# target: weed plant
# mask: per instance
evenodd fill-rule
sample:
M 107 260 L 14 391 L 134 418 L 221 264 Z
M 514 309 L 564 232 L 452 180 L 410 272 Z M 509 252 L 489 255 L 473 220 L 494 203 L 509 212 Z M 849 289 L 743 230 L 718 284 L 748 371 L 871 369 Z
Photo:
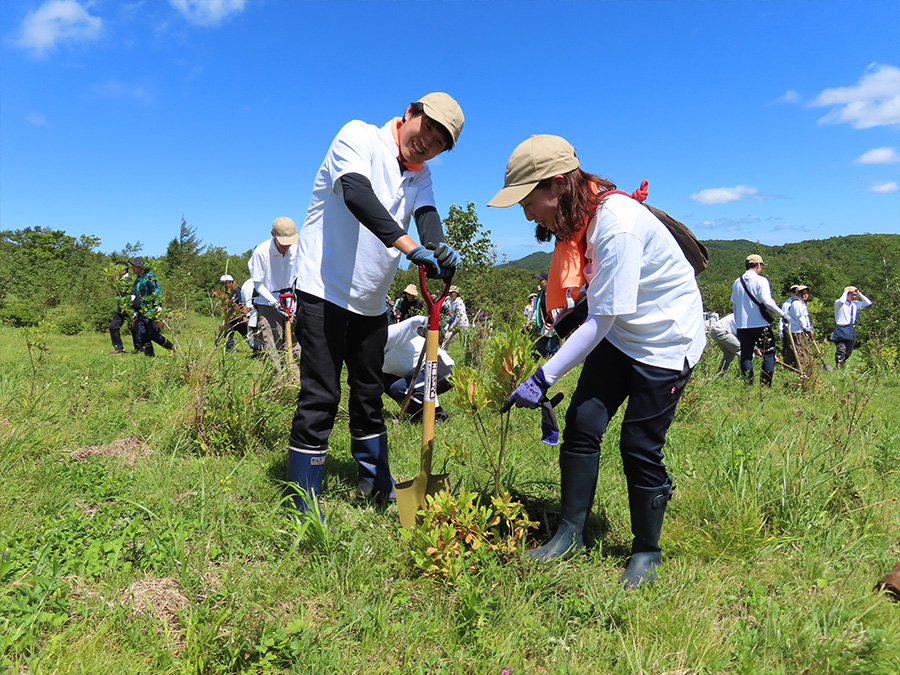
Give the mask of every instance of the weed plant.
M 111 356 L 106 335 L 45 333 L 29 350 L 21 328 L 0 326 L 0 667 L 11 673 L 460 673 L 677 673 L 894 674 L 900 671 L 900 610 L 871 588 L 900 558 L 900 374 L 855 356 L 841 372 L 816 372 L 817 387 L 803 386 L 796 374 L 779 369 L 772 389 L 746 388 L 734 370 L 718 378 L 715 348 L 697 365 L 668 436 L 665 462 L 677 485 L 663 532 L 664 563 L 656 584 L 626 594 L 616 585 L 631 540 L 626 488 L 618 452 L 619 418 L 613 418 L 604 441 L 596 500 L 588 522 L 589 552 L 559 564 L 534 564 L 520 554 L 551 536 L 559 516 L 558 449 L 542 443 L 537 411 L 511 411 L 502 481 L 539 523 L 509 556 L 462 571 L 453 584 L 425 576 L 413 560 L 393 505 L 384 508 L 357 495 L 344 397 L 330 444 L 321 502 L 326 518 L 292 516 L 284 506 L 287 438 L 297 389 L 279 382 L 240 340 L 235 355 L 216 349 L 205 376 L 204 436 L 194 427 L 199 376 L 217 326 L 211 318 L 188 317 L 178 326 L 178 354 Z M 455 493 L 484 491 L 485 473 L 451 461 L 451 449 L 481 448 L 479 436 L 460 408 L 446 396 L 451 418 L 436 428 L 435 471 L 449 470 Z M 392 467 L 398 481 L 418 472 L 421 428 L 398 418 L 400 408 L 385 398 Z M 553 388 L 567 395 L 557 412 L 563 421 L 577 371 Z M 450 353 L 462 363 L 463 346 L 456 344 Z

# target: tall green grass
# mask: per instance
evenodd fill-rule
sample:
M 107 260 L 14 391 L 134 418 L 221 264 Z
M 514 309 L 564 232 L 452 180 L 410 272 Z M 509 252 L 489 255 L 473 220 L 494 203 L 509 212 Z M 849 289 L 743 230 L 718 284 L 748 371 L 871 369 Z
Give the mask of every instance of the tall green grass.
M 0 663 L 11 673 L 502 673 L 855 673 L 900 673 L 900 607 L 872 594 L 873 583 L 900 558 L 900 375 L 864 371 L 862 357 L 837 374 L 819 372 L 813 387 L 779 371 L 772 389 L 746 388 L 735 376 L 716 378 L 713 352 L 696 369 L 669 434 L 665 456 L 677 486 L 663 532 L 664 562 L 657 584 L 625 594 L 615 585 L 631 543 L 627 497 L 617 446 L 620 424 L 614 419 L 604 440 L 596 500 L 588 525 L 592 546 L 587 554 L 561 564 L 533 564 L 523 558 L 485 567 L 449 586 L 421 577 L 406 550 L 395 507 L 382 508 L 357 496 L 344 399 L 330 445 L 322 503 L 328 522 L 289 517 L 283 506 L 286 444 L 297 389 L 276 377 L 240 343 L 236 358 L 217 352 L 206 388 L 206 433 L 193 427 L 197 404 L 196 365 L 211 347 L 212 322 L 194 318 L 178 334 L 182 355 L 108 357 L 108 338 L 100 334 L 48 335 L 49 354 L 34 374 L 20 330 L 0 327 Z M 542 444 L 537 413 L 513 412 L 504 481 L 541 524 L 529 546 L 551 536 L 559 515 L 558 449 Z M 470 451 L 472 464 L 487 465 L 474 430 L 447 398 L 451 420 L 438 426 L 435 471 L 448 469 L 454 486 L 491 492 L 485 473 L 449 460 L 452 447 Z M 421 428 L 396 419 L 398 408 L 385 398 L 394 474 L 404 480 L 417 472 Z M 72 452 L 131 437 L 144 445 L 135 459 Z M 570 394 L 578 376 L 573 372 L 554 389 Z

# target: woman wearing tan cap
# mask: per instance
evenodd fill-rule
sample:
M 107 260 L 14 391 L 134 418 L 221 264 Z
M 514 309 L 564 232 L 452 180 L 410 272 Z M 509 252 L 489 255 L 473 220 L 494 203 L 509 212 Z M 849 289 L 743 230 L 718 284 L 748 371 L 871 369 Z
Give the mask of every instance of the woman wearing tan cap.
M 562 520 L 552 541 L 528 554 L 536 560 L 564 559 L 584 547 L 583 528 L 594 497 L 598 472 L 600 443 L 610 419 L 628 398 L 621 428 L 620 451 L 627 480 L 633 538 L 631 558 L 619 582 L 628 588 L 653 580 L 661 559 L 660 536 L 665 508 L 674 488 L 664 465 L 662 448 L 679 399 L 705 346 L 702 303 L 692 267 L 665 226 L 634 197 L 615 191 L 615 184 L 582 170 L 573 147 L 559 136 L 533 136 L 515 149 L 506 165 L 505 186 L 488 205 L 506 207 L 519 203 L 527 219 L 535 223 L 538 241 L 556 240 L 548 283 L 548 296 L 560 285 L 581 278 L 588 308 L 586 320 L 572 332 L 560 349 L 510 396 L 506 406 L 538 408 L 550 387 L 580 362 L 584 364 L 567 413 L 560 454 Z M 577 273 L 562 279 L 560 260 Z
M 384 300 L 403 256 L 414 265 L 426 267 L 431 278 L 451 279 L 459 257 L 444 241 L 441 219 L 436 210 L 428 161 L 456 145 L 465 120 L 459 104 L 445 92 L 432 92 L 409 105 L 402 114 L 380 127 L 355 119 L 344 126 L 335 137 L 316 176 L 307 215 L 299 234 L 298 299 L 301 389 L 291 431 L 288 456 L 289 480 L 310 494 L 318 494 L 321 487 L 328 441 L 340 403 L 342 365 L 348 366 L 350 450 L 359 467 L 357 488 L 366 495 L 394 499 L 394 482 L 389 469 L 386 426 L 382 414 L 382 367 L 389 324 Z M 421 246 L 407 233 L 414 218 Z M 294 501 L 300 511 L 308 506 L 300 495 Z

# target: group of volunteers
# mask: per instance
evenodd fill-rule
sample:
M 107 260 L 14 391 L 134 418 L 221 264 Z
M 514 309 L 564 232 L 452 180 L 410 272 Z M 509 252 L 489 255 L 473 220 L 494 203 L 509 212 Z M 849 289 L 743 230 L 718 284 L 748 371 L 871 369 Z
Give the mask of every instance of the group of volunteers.
M 710 337 L 722 352 L 718 373 L 724 373 L 738 354 L 741 374 L 747 384 L 752 384 L 754 379 L 753 356 L 761 356 L 761 383 L 771 385 L 777 359 L 776 337 L 772 329 L 775 316 L 779 317 L 779 332 L 782 342 L 783 364 L 796 370 L 802 365 L 801 361 L 811 358 L 810 345 L 818 352 L 807 303 L 811 290 L 809 286 L 802 284 L 791 285 L 789 296 L 780 307 L 773 299 L 769 280 L 761 274 L 765 263 L 759 254 L 751 254 L 745 260 L 745 272 L 733 282 L 731 298 L 733 312 L 718 320 L 710 329 Z M 873 302 L 853 286 L 848 286 L 834 303 L 834 328 L 829 337 L 835 344 L 835 366 L 842 368 L 852 353 L 855 342 L 855 329 L 859 310 L 870 306 Z
M 506 407 L 540 408 L 546 404 L 549 389 L 573 368 L 583 365 L 566 414 L 559 454 L 562 517 L 551 541 L 527 554 L 537 561 L 564 560 L 585 547 L 584 530 L 597 483 L 601 442 L 612 417 L 623 407 L 619 447 L 626 481 L 633 538 L 630 557 L 620 582 L 626 589 L 654 580 L 661 558 L 660 535 L 674 483 L 664 464 L 663 447 L 680 398 L 706 345 L 702 303 L 693 268 L 668 228 L 642 203 L 647 191 L 621 192 L 609 179 L 584 171 L 572 145 L 557 135 L 533 135 L 517 146 L 507 161 L 503 186 L 487 206 L 504 208 L 519 204 L 540 242 L 556 240 L 550 270 L 538 275 L 539 289 L 525 310 L 546 361 L 508 397 Z M 265 354 L 279 360 L 287 331 L 293 325 L 300 386 L 288 442 L 288 480 L 296 488 L 295 507 L 306 512 L 321 490 L 330 437 L 339 408 L 342 367 L 347 369 L 350 452 L 358 465 L 358 490 L 385 501 L 396 498 L 381 396 L 386 392 L 399 401 L 412 391 L 413 414 L 431 393 L 414 365 L 422 344 L 416 287 L 410 284 L 391 307 L 385 300 L 401 259 L 426 268 L 428 277 L 451 282 L 460 257 L 446 242 L 436 207 L 428 161 L 457 146 L 464 123 L 463 111 L 451 95 L 428 93 L 381 127 L 354 119 L 336 134 L 316 175 L 307 214 L 298 230 L 292 218 L 276 218 L 269 238 L 256 247 L 249 262 L 249 293 L 242 293 L 240 303 L 251 297 Z M 740 345 L 742 369 L 752 372 L 752 352 L 766 326 L 752 301 L 757 299 L 779 316 L 795 315 L 775 305 L 760 270 L 762 258 L 749 256 L 744 291 L 734 291 L 736 334 Z M 560 345 L 545 310 L 558 304 L 576 300 L 585 317 Z M 457 287 L 450 287 L 452 323 L 443 347 L 469 324 Z M 453 362 L 441 349 L 436 392 L 445 391 Z M 848 324 L 852 326 L 859 301 L 848 291 Z M 414 219 L 418 237 L 409 234 Z M 798 310 L 797 327 L 805 329 Z

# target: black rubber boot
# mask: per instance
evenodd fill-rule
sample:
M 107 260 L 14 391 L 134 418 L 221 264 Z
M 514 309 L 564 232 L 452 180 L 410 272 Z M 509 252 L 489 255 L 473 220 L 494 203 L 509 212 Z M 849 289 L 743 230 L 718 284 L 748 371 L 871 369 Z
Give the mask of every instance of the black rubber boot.
M 599 452 L 585 455 L 561 451 L 559 460 L 561 476 L 561 521 L 554 537 L 545 546 L 526 552 L 528 557 L 538 561 L 565 560 L 584 548 L 583 533 L 585 522 L 593 502 L 599 468 Z
M 629 485 L 628 489 L 633 538 L 631 558 L 619 582 L 626 589 L 631 589 L 642 583 L 652 583 L 656 576 L 656 568 L 661 562 L 661 550 L 659 542 L 666 506 L 671 497 L 673 489 L 670 479 L 664 485 L 654 488 Z

